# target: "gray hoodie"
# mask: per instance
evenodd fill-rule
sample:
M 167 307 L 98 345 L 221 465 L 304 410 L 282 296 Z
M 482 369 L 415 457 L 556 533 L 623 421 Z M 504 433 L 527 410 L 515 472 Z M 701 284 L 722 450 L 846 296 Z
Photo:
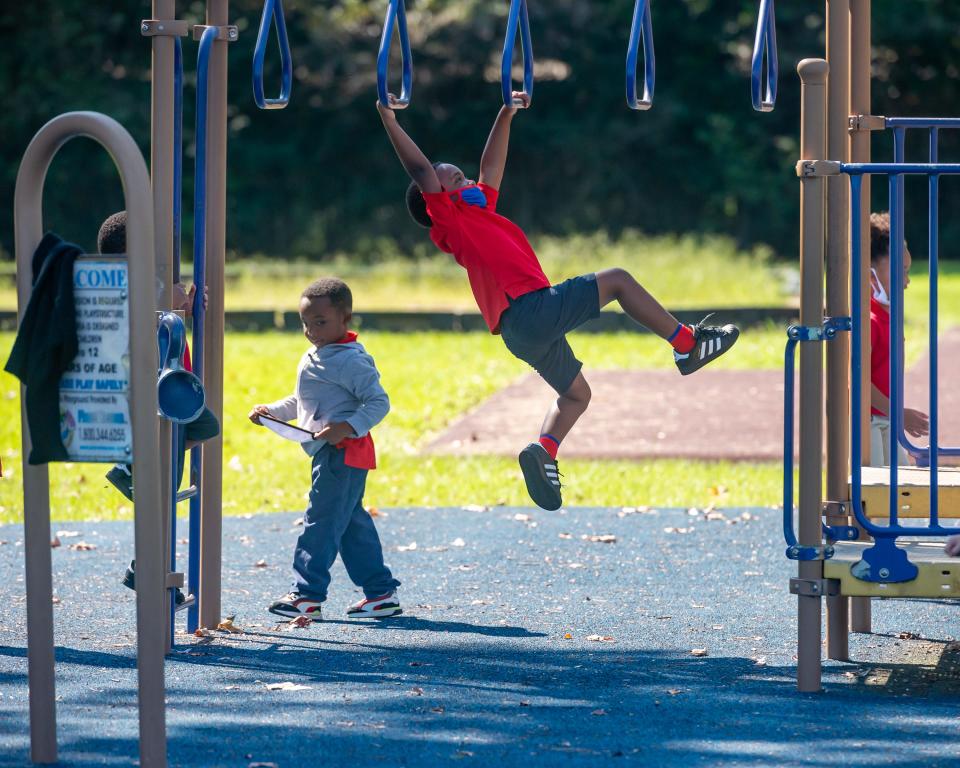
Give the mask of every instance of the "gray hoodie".
M 285 421 L 296 419 L 297 426 L 315 432 L 334 422 L 346 422 L 352 427 L 356 437 L 363 437 L 389 413 L 389 400 L 379 381 L 379 375 L 373 359 L 357 341 L 335 343 L 309 349 L 300 360 L 294 394 L 266 406 L 272 415 Z M 301 445 L 308 455 L 314 455 L 327 442 L 312 440 Z

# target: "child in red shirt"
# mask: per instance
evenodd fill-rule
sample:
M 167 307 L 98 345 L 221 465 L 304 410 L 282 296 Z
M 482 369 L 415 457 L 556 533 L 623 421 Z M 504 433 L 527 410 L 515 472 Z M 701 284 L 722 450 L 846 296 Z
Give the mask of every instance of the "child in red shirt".
M 871 361 L 871 466 L 889 466 L 891 462 L 889 451 L 890 408 L 889 397 L 890 373 L 890 327 L 889 296 L 891 288 L 890 259 L 890 221 L 888 212 L 871 214 L 870 222 L 871 236 L 871 279 L 872 295 L 870 305 Z M 929 433 L 929 421 L 927 415 L 917 409 L 903 408 L 903 420 L 905 431 L 912 436 L 919 438 Z M 908 249 L 904 246 L 903 257 L 903 282 L 905 289 L 910 283 L 909 274 L 912 258 Z M 898 446 L 896 461 L 901 465 L 906 464 L 906 455 L 902 446 Z
M 432 241 L 465 268 L 475 298 L 490 332 L 501 335 L 509 351 L 532 366 L 559 395 L 543 422 L 540 439 L 520 451 L 519 460 L 530 497 L 541 507 L 553 511 L 563 503 L 556 457 L 559 445 L 590 403 L 591 391 L 565 335 L 599 314 L 601 307 L 615 300 L 631 318 L 671 343 L 680 374 L 690 374 L 730 350 L 740 333 L 735 326 L 684 325 L 664 309 L 625 269 L 613 268 L 577 277 L 552 286 L 520 227 L 495 211 L 508 150 L 510 126 L 518 108 L 504 105 L 494 123 L 481 159 L 479 181 L 468 180 L 458 166 L 431 162 L 399 125 L 394 110 L 377 102 L 377 107 L 390 140 L 412 182 L 407 192 L 407 206 L 416 221 L 429 229 Z M 526 93 L 513 94 L 525 107 L 530 101 Z

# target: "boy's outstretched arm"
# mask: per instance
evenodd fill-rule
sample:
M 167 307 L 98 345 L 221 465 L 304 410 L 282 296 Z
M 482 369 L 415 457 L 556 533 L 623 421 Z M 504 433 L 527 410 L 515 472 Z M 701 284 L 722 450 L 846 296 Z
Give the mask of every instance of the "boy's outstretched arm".
M 491 129 L 481 160 L 479 182 L 499 190 L 504 172 L 507 157 L 510 134 L 510 126 L 513 118 L 517 111 L 517 107 L 503 106 L 500 111 Z M 524 92 L 513 92 L 513 98 L 523 99 L 526 105 L 529 98 Z
M 429 160 L 410 137 L 399 125 L 395 111 L 383 105 L 377 100 L 377 108 L 388 136 L 404 168 L 413 181 L 417 184 L 422 192 L 429 193 L 442 192 L 442 187 L 436 173 Z

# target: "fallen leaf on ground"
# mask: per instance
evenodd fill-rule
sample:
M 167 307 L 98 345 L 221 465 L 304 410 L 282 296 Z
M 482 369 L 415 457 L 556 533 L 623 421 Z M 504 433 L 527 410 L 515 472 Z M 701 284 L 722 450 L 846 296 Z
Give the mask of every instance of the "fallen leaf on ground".
M 248 768 L 279 768 L 278 764 L 273 762 L 252 762 L 248 764 Z
M 209 629 L 203 628 L 199 628 L 193 632 L 193 635 L 197 637 L 213 637 L 212 633 Z
M 261 559 L 255 562 L 253 567 L 258 568 L 265 568 L 269 565 L 268 564 L 265 559 Z
M 903 639 L 916 640 L 920 639 L 920 635 L 916 633 L 908 631 L 904 631 L 897 634 L 898 639 Z
M 396 549 L 400 552 L 413 551 L 417 549 L 417 543 L 418 542 L 414 541 L 407 545 L 399 545 Z
M 682 691 L 681 689 L 668 689 L 667 692 L 669 695 L 674 696 L 678 695 L 683 692 Z
M 589 541 L 597 543 L 615 543 L 617 540 L 615 535 L 609 534 L 601 534 L 599 535 L 593 535 L 589 536 Z
M 692 527 L 682 527 L 668 526 L 663 529 L 664 533 L 669 533 L 686 534 L 691 532 L 695 529 Z
M 61 542 L 59 538 L 55 536 L 52 540 L 50 544 L 51 548 L 57 548 L 61 546 Z
M 242 629 L 234 625 L 233 621 L 233 617 L 227 617 L 217 625 L 217 630 L 232 633 L 243 633 Z
M 604 716 L 608 713 L 605 710 L 601 709 L 596 709 L 591 712 L 591 715 L 596 716 Z
M 522 707 L 528 707 L 530 706 L 530 702 L 525 700 L 521 700 L 518 704 Z
M 573 538 L 571 534 L 566 532 L 562 532 L 558 534 L 559 539 L 569 540 Z
M 298 684 L 288 681 L 266 684 L 267 690 L 276 691 L 298 691 L 311 689 L 311 686 L 309 686 Z
M 452 543 L 451 541 L 451 546 L 456 547 L 464 547 L 465 545 L 465 541 L 461 538 L 457 537 Z
M 516 513 L 513 519 L 516 521 L 526 522 L 532 519 L 530 515 L 523 513 Z
M 475 754 L 471 751 L 463 750 L 459 750 L 453 754 L 456 759 L 461 759 L 465 757 L 471 757 Z
M 224 687 L 224 690 L 240 690 L 241 687 L 238 685 L 230 685 Z
M 572 634 L 568 632 L 563 635 L 563 638 L 568 640 L 571 639 L 572 639 Z
M 81 535 L 79 531 L 60 530 L 56 532 L 56 538 L 71 538 L 76 537 Z
M 61 603 L 61 599 L 57 596 L 53 596 L 52 599 L 52 604 L 59 604 Z
M 695 648 L 690 651 L 692 656 L 699 657 L 703 657 L 708 656 L 708 650 L 703 648 Z
M 410 690 L 410 695 L 418 696 L 422 696 L 423 694 L 423 689 L 420 687 L 415 687 Z
M 369 507 L 367 510 L 368 514 L 372 517 L 379 517 L 380 515 L 379 509 L 375 507 Z
M 96 545 L 88 543 L 84 541 L 80 541 L 68 546 L 71 551 L 89 551 L 96 550 Z
M 614 642 L 614 638 L 611 636 L 595 634 L 591 634 L 586 637 L 586 640 L 590 641 L 599 642 Z
M 443 713 L 445 712 L 445 708 L 442 706 L 434 706 L 436 707 L 431 707 L 431 711 L 438 714 Z
M 468 504 L 461 507 L 466 511 L 479 512 L 485 512 L 490 510 L 490 506 L 472 504 Z

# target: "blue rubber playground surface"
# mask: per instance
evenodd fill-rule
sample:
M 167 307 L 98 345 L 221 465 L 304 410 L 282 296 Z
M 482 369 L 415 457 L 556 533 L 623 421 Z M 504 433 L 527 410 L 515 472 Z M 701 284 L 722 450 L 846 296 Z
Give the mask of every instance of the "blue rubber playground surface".
M 167 663 L 169 755 L 174 766 L 424 766 L 428 765 L 579 766 L 631 764 L 649 766 L 960 766 L 960 652 L 949 642 L 960 630 L 960 605 L 913 601 L 874 603 L 874 635 L 853 635 L 850 649 L 857 663 L 825 663 L 822 694 L 797 694 L 794 682 L 796 600 L 786 590 L 796 565 L 784 559 L 777 510 L 716 510 L 572 509 L 555 512 L 502 508 L 388 510 L 377 519 L 391 565 L 403 583 L 404 616 L 384 621 L 347 621 L 343 611 L 358 595 L 338 564 L 324 623 L 300 629 L 275 620 L 264 607 L 288 588 L 288 563 L 298 529 L 296 513 L 225 519 L 223 610 L 244 633 L 181 638 Z M 62 546 L 53 550 L 61 765 L 71 766 L 133 766 L 137 758 L 134 596 L 118 584 L 133 547 L 131 523 L 56 524 Z M 0 567 L 5 576 L 0 612 L 0 765 L 28 765 L 26 649 L 21 528 L 0 526 Z

